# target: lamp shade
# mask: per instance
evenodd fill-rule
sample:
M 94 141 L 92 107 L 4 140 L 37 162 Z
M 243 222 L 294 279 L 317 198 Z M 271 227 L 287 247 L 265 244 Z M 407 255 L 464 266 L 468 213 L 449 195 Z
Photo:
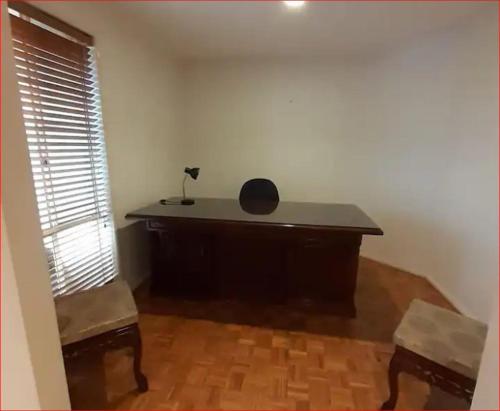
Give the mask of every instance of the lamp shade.
M 187 174 L 192 178 L 195 180 L 196 180 L 199 174 L 200 168 L 192 168 L 186 167 L 184 171 Z

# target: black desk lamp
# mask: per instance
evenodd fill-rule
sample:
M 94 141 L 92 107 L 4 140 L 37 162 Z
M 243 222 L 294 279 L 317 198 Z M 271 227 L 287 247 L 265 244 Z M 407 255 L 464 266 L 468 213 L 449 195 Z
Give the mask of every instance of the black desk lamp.
M 184 205 L 192 205 L 196 202 L 192 199 L 188 199 L 186 198 L 185 189 L 185 185 L 187 177 L 189 176 L 193 179 L 196 180 L 199 174 L 200 168 L 192 168 L 186 167 L 184 171 L 185 175 L 184 177 L 182 190 L 183 194 L 183 199 L 181 200 L 181 204 Z

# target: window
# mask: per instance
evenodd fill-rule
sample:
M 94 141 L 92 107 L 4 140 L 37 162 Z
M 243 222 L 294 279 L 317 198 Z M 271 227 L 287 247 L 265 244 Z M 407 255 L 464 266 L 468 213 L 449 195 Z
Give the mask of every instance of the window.
M 109 197 L 107 167 L 96 68 L 96 60 L 92 37 L 25 3 L 11 2 L 9 8 L 13 39 L 13 45 L 18 82 L 45 250 L 47 255 L 53 294 L 57 296 L 105 284 L 117 274 L 116 254 L 113 222 Z

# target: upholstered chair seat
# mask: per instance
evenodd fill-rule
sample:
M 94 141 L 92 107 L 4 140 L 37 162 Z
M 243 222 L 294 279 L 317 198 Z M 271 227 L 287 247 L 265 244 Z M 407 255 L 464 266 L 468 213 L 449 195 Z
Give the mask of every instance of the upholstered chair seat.
M 55 302 L 61 341 L 62 345 L 70 344 L 139 322 L 138 321 L 138 314 L 134 299 L 126 282 L 119 280 L 106 285 L 66 296 L 56 298 Z
M 410 307 L 396 331 L 394 335 L 394 343 L 441 365 L 473 379 L 477 378 L 481 356 L 483 350 L 487 332 L 487 326 L 480 322 L 443 308 L 432 305 L 421 300 L 416 299 L 411 302 Z

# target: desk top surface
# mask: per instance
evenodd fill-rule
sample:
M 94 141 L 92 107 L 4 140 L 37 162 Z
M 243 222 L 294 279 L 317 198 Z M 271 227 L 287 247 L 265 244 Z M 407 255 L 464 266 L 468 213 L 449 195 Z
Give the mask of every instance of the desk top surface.
M 276 203 L 272 202 L 258 202 L 240 203 L 240 201 L 231 199 L 197 198 L 194 205 L 188 205 L 172 204 L 164 205 L 157 203 L 134 211 L 127 214 L 125 218 L 158 219 L 156 218 L 173 219 L 202 220 L 212 220 L 224 222 L 262 224 L 291 227 L 297 226 L 302 227 L 323 228 L 335 230 L 356 232 L 364 234 L 383 235 L 381 228 L 376 224 L 356 205 L 348 204 L 333 204 L 280 201 Z M 176 197 L 168 201 L 180 201 Z

